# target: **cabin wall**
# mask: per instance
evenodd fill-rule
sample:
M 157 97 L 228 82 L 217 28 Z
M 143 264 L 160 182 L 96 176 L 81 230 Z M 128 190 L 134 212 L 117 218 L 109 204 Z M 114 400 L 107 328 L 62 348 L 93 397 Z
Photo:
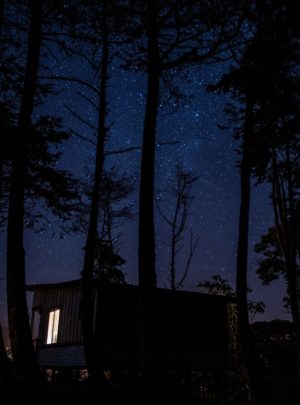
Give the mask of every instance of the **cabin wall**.
M 82 342 L 82 330 L 81 323 L 80 304 L 81 290 L 80 286 L 71 286 L 63 288 L 58 288 L 46 289 L 42 288 L 35 291 L 33 303 L 33 309 L 38 309 L 41 314 L 41 319 L 39 333 L 39 340 L 41 345 L 46 344 L 49 315 L 49 311 L 55 309 L 60 309 L 60 317 L 59 322 L 57 344 L 66 344 Z
M 154 310 L 156 321 L 156 327 L 159 334 L 159 349 L 162 362 L 172 368 L 180 367 L 194 369 L 224 369 L 228 361 L 228 324 L 227 301 L 219 297 L 187 292 L 175 292 L 159 289 L 156 293 Z M 80 304 L 81 300 L 81 290 L 80 283 L 47 288 L 43 287 L 34 289 L 33 309 L 39 309 L 41 313 L 41 319 L 39 331 L 39 363 L 44 367 L 57 366 L 85 366 L 82 331 L 81 312 Z M 95 338 L 97 342 L 94 354 L 104 368 L 128 366 L 139 367 L 140 359 L 139 300 L 139 291 L 137 287 L 120 285 L 106 285 L 104 289 L 100 284 L 95 290 Z M 49 310 L 60 309 L 57 344 L 46 344 L 49 316 Z
M 212 296 L 203 296 L 196 294 L 167 292 L 159 289 L 156 295 L 156 306 L 154 310 L 159 341 L 160 356 L 168 365 L 195 366 L 199 365 L 204 366 L 224 367 L 227 355 L 228 330 L 227 319 L 227 307 L 225 301 L 216 299 Z M 139 334 L 138 289 L 129 290 L 116 287 L 103 290 L 99 295 L 97 309 L 96 337 L 98 341 L 97 354 L 104 364 L 118 363 L 138 365 L 140 356 L 139 345 Z

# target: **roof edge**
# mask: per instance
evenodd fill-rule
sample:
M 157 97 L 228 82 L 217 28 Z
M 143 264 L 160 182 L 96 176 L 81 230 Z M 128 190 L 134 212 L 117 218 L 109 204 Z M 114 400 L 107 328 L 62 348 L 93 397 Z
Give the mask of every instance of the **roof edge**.
M 197 292 L 198 291 L 178 290 L 172 290 L 164 288 L 159 288 L 158 286 L 157 290 L 161 292 L 166 294 L 187 295 L 201 297 L 209 299 L 215 299 L 230 302 L 236 302 L 236 297 L 232 297 L 228 296 L 213 294 Z M 81 286 L 81 279 L 76 279 L 72 280 L 54 283 L 49 283 L 33 284 L 26 286 L 26 290 L 33 292 L 40 289 L 63 288 Z M 138 285 L 128 284 L 115 284 L 111 283 L 110 286 L 114 288 L 138 289 L 139 287 Z M 100 284 L 100 280 L 95 280 L 95 285 Z

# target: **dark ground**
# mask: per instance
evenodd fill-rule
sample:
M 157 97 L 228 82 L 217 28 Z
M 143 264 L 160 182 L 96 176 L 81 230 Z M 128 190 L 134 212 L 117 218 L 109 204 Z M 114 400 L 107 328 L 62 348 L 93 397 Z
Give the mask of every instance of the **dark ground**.
M 108 386 L 104 388 L 86 383 L 73 383 L 69 384 L 53 383 L 47 383 L 29 390 L 21 387 L 0 385 L 0 405 L 21 403 L 33 405 L 48 405 L 62 404 L 66 405 L 77 404 L 81 404 L 85 405 L 92 404 L 119 405 L 119 404 L 142 405 L 147 405 L 150 395 L 146 395 L 139 390 L 133 387 L 128 387 L 128 389 L 122 389 L 112 388 Z M 186 405 L 203 404 L 199 399 L 189 397 L 175 388 L 164 395 L 159 394 L 155 402 L 157 405 L 161 404 L 168 405 Z

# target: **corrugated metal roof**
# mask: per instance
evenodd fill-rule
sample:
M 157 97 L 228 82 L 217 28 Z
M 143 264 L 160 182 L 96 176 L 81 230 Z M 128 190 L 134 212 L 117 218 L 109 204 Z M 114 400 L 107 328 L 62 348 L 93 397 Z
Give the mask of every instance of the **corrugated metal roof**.
M 86 362 L 83 345 L 73 345 L 71 346 L 49 346 L 41 347 L 38 351 L 38 362 L 41 367 L 49 368 L 56 367 L 73 367 L 86 368 Z

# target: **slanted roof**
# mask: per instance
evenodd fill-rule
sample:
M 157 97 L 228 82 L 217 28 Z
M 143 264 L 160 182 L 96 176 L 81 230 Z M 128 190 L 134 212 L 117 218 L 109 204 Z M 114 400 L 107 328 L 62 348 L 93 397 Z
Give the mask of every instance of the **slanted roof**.
M 174 296 L 188 296 L 196 298 L 194 299 L 213 300 L 217 300 L 224 301 L 224 303 L 235 302 L 235 297 L 213 294 L 202 293 L 193 291 L 172 290 L 164 288 L 157 288 L 157 292 L 166 296 L 166 297 L 170 295 Z M 51 283 L 31 284 L 26 287 L 27 291 L 33 291 L 44 289 L 56 289 L 72 287 L 77 287 L 81 285 L 81 279 L 76 279 L 74 280 L 65 281 L 63 282 Z M 109 289 L 124 291 L 136 290 L 140 289 L 138 285 L 127 284 L 113 283 L 106 283 L 106 287 Z M 94 280 L 94 287 L 102 287 L 105 285 L 99 280 Z
M 52 283 L 47 283 L 31 284 L 26 286 L 26 290 L 34 292 L 35 290 L 42 289 L 61 288 L 69 287 L 78 286 L 81 284 L 81 280 L 79 279 L 74 279 L 76 280 L 71 280 L 62 282 Z

